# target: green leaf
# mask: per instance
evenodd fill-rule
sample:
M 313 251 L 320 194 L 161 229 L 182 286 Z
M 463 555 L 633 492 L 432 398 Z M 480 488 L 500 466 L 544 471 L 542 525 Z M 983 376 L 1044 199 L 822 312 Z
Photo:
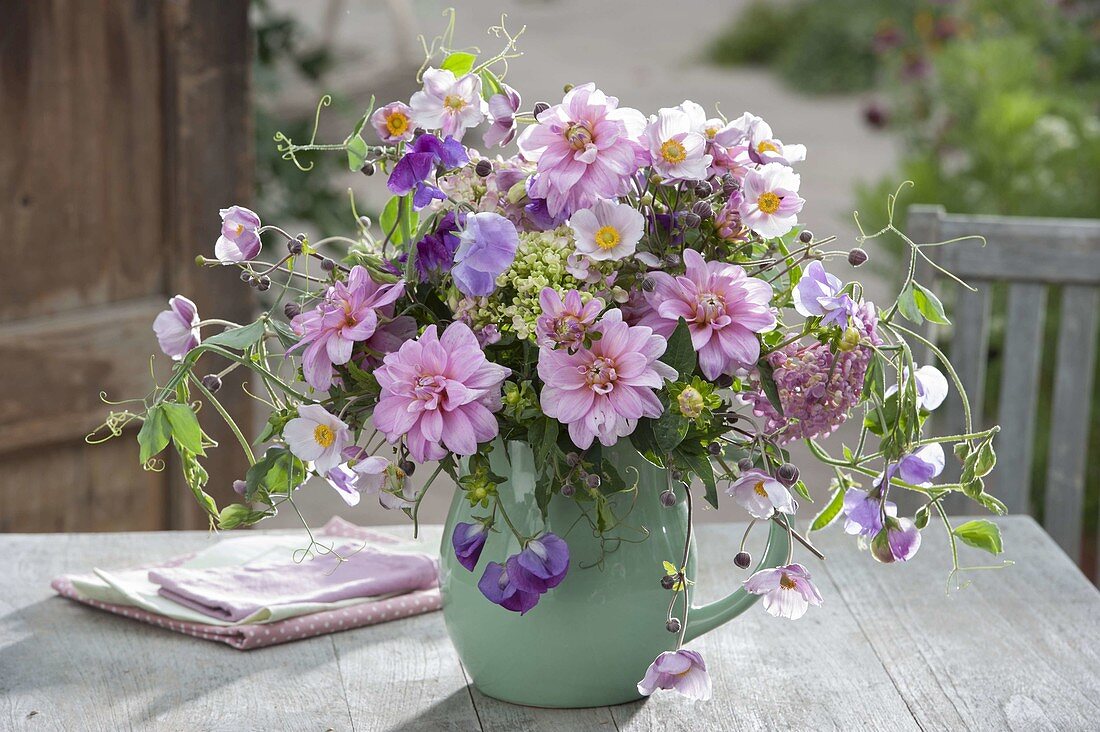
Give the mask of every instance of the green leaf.
M 913 282 L 913 298 L 917 309 L 929 322 L 940 324 L 948 324 L 950 322 L 946 316 L 942 303 L 932 291 L 924 287 L 918 283 Z
M 803 480 L 797 480 L 792 487 L 794 491 L 806 501 L 812 503 L 814 502 L 812 497 Z
M 765 359 L 761 359 L 757 365 L 762 388 L 769 401 L 781 417 L 784 416 L 782 404 L 780 399 L 778 389 L 773 376 L 773 369 L 770 363 Z
M 898 308 L 902 315 L 915 324 L 920 325 L 923 321 L 923 317 L 916 301 L 914 283 L 910 283 L 903 291 L 899 297 L 898 302 Z
M 299 339 L 292 329 L 289 325 L 279 320 L 271 319 L 269 323 L 276 334 L 281 344 L 285 348 L 289 348 L 297 344 Z
M 864 426 L 875 435 L 882 436 L 891 430 L 898 419 L 898 393 L 896 392 L 886 399 L 881 409 L 873 408 L 868 410 L 864 420 Z
M 814 519 L 809 529 L 811 532 L 823 529 L 828 526 L 840 516 L 843 505 L 843 500 L 846 487 L 839 484 L 830 501 Z
M 216 503 L 212 497 L 203 490 L 208 480 L 208 474 L 204 467 L 199 463 L 195 454 L 189 450 L 180 446 L 177 441 L 176 445 L 181 461 L 181 465 L 185 480 L 199 504 L 207 514 L 213 517 L 217 517 L 219 513 Z
M 879 351 L 873 351 L 865 376 L 861 399 L 866 400 L 873 397 L 880 401 L 885 400 L 886 380 L 886 361 Z
M 476 55 L 467 52 L 455 51 L 448 55 L 442 63 L 440 68 L 446 70 L 450 71 L 457 77 L 463 76 L 471 72 L 477 59 Z
M 237 350 L 242 350 L 256 343 L 264 335 L 264 324 L 262 320 L 257 320 L 247 325 L 229 329 L 208 338 L 202 342 L 207 345 L 217 345 Z
M 653 424 L 654 420 L 647 418 L 641 418 L 636 428 L 629 438 L 631 443 L 641 456 L 659 468 L 664 468 L 665 465 L 660 448 L 654 435 Z
M 994 555 L 998 555 L 1004 552 L 999 527 L 991 521 L 983 519 L 969 521 L 954 528 L 952 533 L 967 545 L 986 551 Z
M 410 222 L 409 231 L 416 231 L 419 220 L 419 214 L 411 210 L 411 206 L 404 212 L 400 202 L 405 197 L 393 196 L 386 204 L 379 217 L 379 224 L 384 235 L 390 235 L 390 242 L 396 244 L 404 244 L 404 233 L 403 228 L 399 223 L 398 215 L 400 211 L 409 218 Z
M 718 507 L 718 499 L 716 482 L 712 464 L 706 455 L 686 453 L 680 450 L 675 457 L 677 462 L 689 471 L 699 477 L 705 487 L 704 499 L 717 510 Z
M 142 464 L 146 463 L 149 459 L 158 454 L 169 444 L 171 433 L 171 428 L 162 406 L 158 405 L 149 410 L 137 437 L 140 448 L 140 460 Z
M 356 134 L 345 140 L 345 147 L 347 155 L 349 171 L 356 172 L 362 169 L 366 161 L 368 146 L 364 139 L 360 135 Z
M 304 463 L 283 447 L 271 447 L 260 460 L 253 465 L 246 474 L 246 500 L 264 499 L 271 494 L 288 494 L 303 483 L 308 478 L 308 472 Z
M 996 515 L 1005 515 L 1007 512 L 1007 506 L 1001 501 L 992 495 L 983 492 L 976 500 L 985 508 Z
M 206 456 L 202 445 L 202 431 L 196 416 L 189 404 L 173 403 L 165 403 L 161 405 L 171 429 L 172 437 L 178 446 L 196 455 Z
M 668 454 L 677 448 L 687 435 L 689 425 L 688 421 L 679 414 L 672 411 L 666 407 L 665 411 L 657 418 L 652 423 L 653 434 L 659 451 L 664 454 Z
M 479 73 L 482 81 L 482 96 L 487 100 L 497 94 L 503 93 L 503 88 L 499 79 L 490 69 L 486 68 Z
M 689 381 L 696 367 L 696 352 L 692 343 L 690 332 L 684 319 L 680 318 L 678 323 L 672 334 L 668 339 L 665 351 L 659 358 L 661 362 L 676 370 L 680 381 Z

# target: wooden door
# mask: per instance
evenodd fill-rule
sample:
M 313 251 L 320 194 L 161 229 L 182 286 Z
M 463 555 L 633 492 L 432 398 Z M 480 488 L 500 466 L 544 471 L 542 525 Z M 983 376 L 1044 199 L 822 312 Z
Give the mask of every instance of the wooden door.
M 195 254 L 210 253 L 218 231 L 218 207 L 249 202 L 252 175 L 247 0 L 0 0 L 0 231 L 3 238 L 0 283 L 0 531 L 85 531 L 178 528 L 206 525 L 171 461 L 161 474 L 141 470 L 133 431 L 100 446 L 87 446 L 83 437 L 102 420 L 108 409 L 98 398 L 103 389 L 112 400 L 144 396 L 151 387 L 149 355 L 159 353 L 150 323 L 173 293 L 184 293 L 197 302 L 200 313 L 248 319 L 252 304 L 233 272 L 197 268 Z M 223 500 L 246 467 L 212 409 L 201 416 L 205 428 L 224 446 L 208 459 L 211 494 Z M 227 407 L 247 419 L 240 384 L 227 383 L 220 395 Z M 161 380 L 167 372 L 167 358 L 156 358 Z

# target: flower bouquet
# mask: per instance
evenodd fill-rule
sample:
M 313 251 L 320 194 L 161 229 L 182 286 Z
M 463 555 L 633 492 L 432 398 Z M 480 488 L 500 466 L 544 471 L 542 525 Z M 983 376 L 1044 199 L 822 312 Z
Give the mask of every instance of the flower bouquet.
M 137 419 L 141 463 L 158 470 L 162 451 L 173 445 L 192 490 L 218 529 L 251 525 L 295 503 L 296 492 L 315 475 L 352 506 L 368 495 L 416 521 L 420 502 L 442 472 L 457 486 L 444 540 L 442 578 L 448 626 L 475 682 L 491 695 L 545 705 L 601 703 L 667 688 L 705 699 L 711 686 L 704 658 L 682 645 L 762 598 L 764 611 L 792 621 L 823 601 L 808 567 L 792 560 L 795 543 L 820 556 L 807 535 L 838 521 L 880 563 L 912 560 L 931 517 L 942 523 L 951 539 L 999 553 L 998 527 L 984 519 L 951 527 L 942 498 L 959 491 L 997 514 L 1004 506 L 984 491 L 982 477 L 993 468 L 995 428 L 964 433 L 930 436 L 925 421 L 954 387 L 967 400 L 946 357 L 916 329 L 923 321 L 948 322 L 937 296 L 913 278 L 924 247 L 890 224 L 841 250 L 801 226 L 798 165 L 808 154 L 803 145 L 783 142 L 760 116 L 712 117 L 691 100 L 644 115 L 589 83 L 568 86 L 560 102 L 526 105 L 505 79 L 520 35 L 492 28 L 504 47 L 491 57 L 452 48 L 452 26 L 431 43 L 412 98 L 369 108 L 343 142 L 298 144 L 279 133 L 275 139 L 286 160 L 308 170 L 307 156 L 326 149 L 345 153 L 351 170 L 383 178 L 391 196 L 375 222 L 351 209 L 349 232 L 315 241 L 288 233 L 240 205 L 221 209 L 221 235 L 200 265 L 237 268 L 246 284 L 264 293 L 265 309 L 251 324 L 201 318 L 192 302 L 178 294 L 152 324 L 164 353 L 176 361 L 170 381 L 107 422 L 113 433 Z M 733 596 L 693 614 L 692 512 L 724 495 L 772 534 L 763 559 Z M 906 244 L 908 272 L 896 301 L 882 309 L 865 300 L 860 282 L 844 282 L 828 270 L 834 257 L 859 267 L 867 258 L 863 243 L 882 236 L 897 236 Z M 201 458 L 212 445 L 196 415 L 208 403 L 234 432 L 251 466 L 234 484 L 241 502 L 219 508 L 206 492 Z M 263 433 L 249 439 L 215 396 L 226 373 L 241 368 L 252 371 L 255 396 L 271 410 Z M 799 505 L 814 501 L 786 447 L 797 440 L 834 472 L 830 486 L 812 486 L 819 505 L 805 534 L 795 527 Z M 602 695 L 523 691 L 556 665 L 587 689 L 624 677 Z M 527 639 L 546 645 L 537 665 L 497 664 L 494 656 Z M 861 422 L 857 443 L 836 455 L 820 443 L 854 414 Z M 949 443 L 962 468 L 960 482 L 937 484 Z M 923 500 L 913 516 L 899 515 L 892 493 L 910 490 Z M 914 342 L 934 353 L 935 365 L 914 361 Z M 435 472 L 416 488 L 409 476 L 432 462 Z M 753 558 L 744 550 L 732 559 L 739 571 L 749 570 Z M 647 660 L 629 659 L 623 645 L 642 646 Z M 592 672 L 577 669 L 576 653 L 591 655 Z M 490 157 L 490 150 L 514 143 L 518 153 Z

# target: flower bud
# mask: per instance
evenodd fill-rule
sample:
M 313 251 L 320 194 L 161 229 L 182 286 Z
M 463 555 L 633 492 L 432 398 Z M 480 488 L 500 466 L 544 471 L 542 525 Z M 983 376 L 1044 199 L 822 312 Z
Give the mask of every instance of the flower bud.
M 673 507 L 678 502 L 675 493 L 670 489 L 666 489 L 660 493 L 659 499 L 662 505 L 667 508 Z
M 808 244 L 813 241 L 813 235 L 811 231 L 807 230 L 802 230 L 798 237 L 799 241 L 804 244 Z
M 708 220 L 713 217 L 713 210 L 710 204 L 704 201 L 697 201 L 692 208 L 692 212 L 703 220 Z
M 719 442 L 712 442 L 707 445 L 707 451 L 710 455 L 714 456 L 718 456 L 722 454 L 722 448 Z
M 677 398 L 677 403 L 681 415 L 687 419 L 692 420 L 699 418 L 702 414 L 705 406 L 705 400 L 701 393 L 695 388 L 691 386 L 686 386 Z
M 243 497 L 246 495 L 247 489 L 247 483 L 243 480 L 237 480 L 233 481 L 232 486 L 233 490 L 239 495 Z
M 410 460 L 406 459 L 399 462 L 398 466 L 406 475 L 410 476 L 414 474 L 417 465 Z
M 751 556 L 748 552 L 740 551 L 734 556 L 734 563 L 738 568 L 745 569 L 749 567 L 751 563 Z
M 256 281 L 256 286 L 258 290 L 262 292 L 266 291 L 270 288 L 271 284 L 271 279 L 266 276 L 260 276 Z
M 575 493 L 575 486 L 571 483 L 566 483 L 562 485 L 560 491 L 561 495 L 565 497 L 572 497 Z
M 778 481 L 788 488 L 792 486 L 799 480 L 799 470 L 793 463 L 783 463 L 777 470 L 775 476 Z
M 675 580 L 672 576 L 668 575 L 664 575 L 661 579 L 661 585 L 663 589 L 667 590 L 671 590 L 675 584 Z
M 712 185 L 707 181 L 703 180 L 695 184 L 695 192 L 698 197 L 703 198 L 709 197 L 714 191 Z
M 493 170 L 492 162 L 487 159 L 480 159 L 475 166 L 475 171 L 478 176 L 483 178 L 489 176 Z
M 563 85 L 563 93 L 567 93 L 571 91 L 574 87 L 574 85 L 570 83 L 566 83 L 568 84 Z
M 303 249 L 303 245 L 301 241 L 297 239 L 291 239 L 287 241 L 287 248 L 289 253 L 293 255 L 298 255 L 302 253 Z
M 715 381 L 716 386 L 720 388 L 729 388 L 733 383 L 733 379 L 731 375 L 725 374 L 720 374 L 718 378 Z
M 839 350 L 843 352 L 848 352 L 852 351 L 859 346 L 861 336 L 859 332 L 853 327 L 848 326 L 844 331 L 839 340 L 838 345 Z
M 289 302 L 284 305 L 284 313 L 287 318 L 292 320 L 301 313 L 301 308 L 297 303 Z
M 737 465 L 740 472 L 744 472 L 752 469 L 754 465 L 752 459 L 747 457 L 739 460 Z
M 371 218 L 365 215 L 360 215 L 358 219 L 360 225 L 364 228 L 369 228 L 372 223 Z
M 601 480 L 600 476 L 594 473 L 590 473 L 585 479 L 585 483 L 588 488 L 593 489 L 597 489 L 601 484 Z
M 870 551 L 874 559 L 882 563 L 892 563 L 896 560 L 889 543 L 889 531 L 884 527 L 871 541 Z
M 240 275 L 240 281 L 247 283 L 251 283 L 253 276 L 251 272 L 245 269 L 242 269 Z
M 212 393 L 216 393 L 221 388 L 222 384 L 221 378 L 216 374 L 208 374 L 203 376 L 201 380 L 202 385 Z
M 570 452 L 565 456 L 565 460 L 567 464 L 571 467 L 575 467 L 581 463 L 581 458 L 579 454 L 575 452 Z
M 372 176 L 376 172 L 376 168 L 375 164 L 371 161 L 366 161 L 361 168 L 361 172 L 366 176 Z
M 320 267 L 321 266 L 322 271 L 331 272 L 336 269 L 336 263 L 333 259 L 327 258 L 322 259 Z
M 550 108 L 550 105 L 544 102 L 539 102 L 534 105 L 533 114 L 536 118 L 542 113 L 546 111 Z
M 688 212 L 683 217 L 683 222 L 686 227 L 690 229 L 698 228 L 701 222 L 701 217 L 697 214 L 693 212 Z
M 859 267 L 867 261 L 868 255 L 866 251 L 861 248 L 857 247 L 850 250 L 848 254 L 848 263 L 854 267 Z
M 673 617 L 666 622 L 666 629 L 671 633 L 678 633 L 681 629 L 681 621 L 677 618 Z
M 641 285 L 641 289 L 645 292 L 652 292 L 655 288 L 655 281 L 651 277 L 647 277 L 643 279 Z

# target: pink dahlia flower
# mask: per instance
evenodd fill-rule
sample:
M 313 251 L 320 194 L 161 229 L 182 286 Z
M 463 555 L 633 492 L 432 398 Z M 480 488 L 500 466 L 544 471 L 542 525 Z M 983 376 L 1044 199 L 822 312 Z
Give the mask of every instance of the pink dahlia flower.
M 639 142 L 647 124 L 644 116 L 637 109 L 619 108 L 617 98 L 607 96 L 590 82 L 576 87 L 567 93 L 562 102 L 538 115 L 538 123 L 527 128 L 520 135 L 517 143 L 524 158 L 537 163 L 537 176 L 529 192 L 532 198 L 546 199 L 549 215 L 554 217 L 590 206 L 600 198 L 614 198 L 625 192 L 645 153 Z
M 539 301 L 543 311 L 536 323 L 537 344 L 551 349 L 560 346 L 573 350 L 580 348 L 587 332 L 595 322 L 604 307 L 604 302 L 598 298 L 591 298 L 586 303 L 582 301 L 580 291 L 570 289 L 563 297 L 551 287 L 546 287 L 540 292 Z
M 405 342 L 398 351 L 388 354 L 375 374 L 381 388 L 381 395 L 373 416 L 374 425 L 392 444 L 404 438 L 414 460 L 420 462 L 442 459 L 448 450 L 458 455 L 473 455 L 479 443 L 489 441 L 498 434 L 498 425 L 493 413 L 501 408 L 501 384 L 511 371 L 487 360 L 473 331 L 463 322 L 452 322 L 440 337 L 435 325 L 429 325 L 419 339 Z
M 561 349 L 539 348 L 538 374 L 545 384 L 540 399 L 544 413 L 568 425 L 571 440 L 578 448 L 587 449 L 595 438 L 607 447 L 633 432 L 640 417 L 659 417 L 664 409 L 653 391 L 662 387 L 664 379 L 677 379 L 676 370 L 657 360 L 665 352 L 666 340 L 645 326 L 630 326 L 622 321 L 621 311 L 609 310 L 595 327 L 602 337 L 592 343 L 591 349 L 581 349 L 571 353 Z
M 411 140 L 415 129 L 411 121 L 412 111 L 409 106 L 401 102 L 393 102 L 376 110 L 370 117 L 370 122 L 379 137 L 383 142 L 392 143 Z
M 351 359 L 354 343 L 371 339 L 377 332 L 379 325 L 378 310 L 391 305 L 404 293 L 404 282 L 381 286 L 371 279 L 366 269 L 361 266 L 354 266 L 349 274 L 346 282 L 338 282 L 329 288 L 324 299 L 316 308 L 295 317 L 290 325 L 301 340 L 292 349 L 304 348 L 302 359 L 303 372 L 306 382 L 315 389 L 325 392 L 331 387 L 335 366 L 345 364 Z
M 768 283 L 748 276 L 742 267 L 718 262 L 706 262 L 696 250 L 685 249 L 683 255 L 686 271 L 684 276 L 675 277 L 663 272 L 653 272 L 649 275 L 656 287 L 645 295 L 651 310 L 640 322 L 667 339 L 672 333 L 681 317 L 687 322 L 703 375 L 713 380 L 723 373 L 755 364 L 760 354 L 760 344 L 756 334 L 772 330 L 776 324 L 776 317 L 770 306 L 772 288 Z
M 475 74 L 468 74 L 456 79 L 454 72 L 429 67 L 423 74 L 423 89 L 413 94 L 410 100 L 413 121 L 415 125 L 428 130 L 440 130 L 443 137 L 450 136 L 460 141 L 466 129 L 477 126 L 485 118 L 487 106 L 481 95 L 481 78 Z
M 783 163 L 769 163 L 758 169 L 747 171 L 743 182 L 740 212 L 745 225 L 766 239 L 781 236 L 792 230 L 797 222 L 797 214 L 801 211 L 805 201 L 797 195 L 801 177 Z
M 648 146 L 652 167 L 668 181 L 702 180 L 708 177 L 708 170 L 713 160 L 712 156 L 706 152 L 707 142 L 706 137 L 695 130 L 692 115 L 678 108 L 663 108 L 652 118 L 646 130 L 646 142 Z
M 752 594 L 763 596 L 763 608 L 771 615 L 795 620 L 803 616 L 810 605 L 821 606 L 822 598 L 809 573 L 803 565 L 795 563 L 786 566 L 757 571 L 743 583 L 745 590 Z

